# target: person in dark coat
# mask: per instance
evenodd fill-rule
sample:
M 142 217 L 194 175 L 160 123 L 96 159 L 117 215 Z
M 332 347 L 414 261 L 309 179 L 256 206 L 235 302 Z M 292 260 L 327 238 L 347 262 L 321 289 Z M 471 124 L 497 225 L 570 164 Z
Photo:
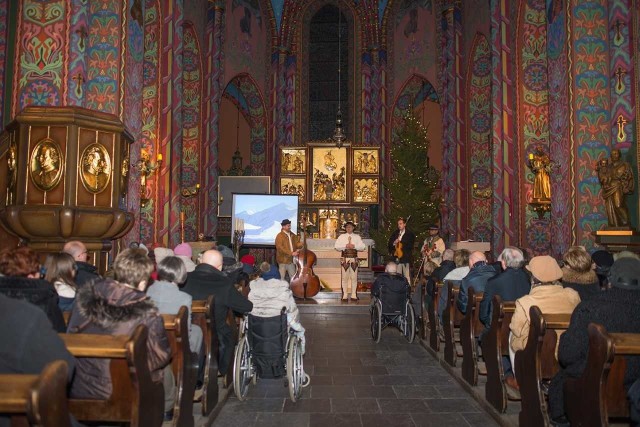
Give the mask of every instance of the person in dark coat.
M 215 315 L 216 329 L 220 345 L 220 351 L 219 370 L 222 375 L 226 374 L 232 357 L 235 344 L 232 337 L 232 330 L 226 323 L 226 317 L 229 308 L 238 313 L 242 314 L 250 312 L 254 305 L 239 292 L 235 288 L 233 282 L 221 271 L 223 267 L 223 256 L 218 250 L 209 250 L 203 253 L 202 262 L 196 266 L 195 270 L 188 274 L 186 284 L 183 291 L 191 295 L 194 300 L 206 300 L 210 294 L 215 296 Z
M 155 305 L 144 293 L 154 267 L 152 262 L 142 249 L 126 249 L 118 254 L 114 262 L 114 280 L 104 279 L 90 283 L 77 291 L 75 304 L 69 320 L 68 333 L 81 333 L 111 335 L 131 335 L 139 324 L 144 324 L 148 329 L 147 349 L 148 353 L 148 363 L 152 380 L 158 382 L 164 381 L 165 401 L 165 412 L 171 410 L 175 396 L 175 389 L 172 378 L 168 378 L 170 369 L 164 370 L 171 360 L 171 348 L 164 327 L 164 322 Z M 83 358 L 78 361 L 76 374 L 71 389 L 71 397 L 89 399 L 103 399 L 109 397 L 112 392 L 111 377 L 108 360 L 100 359 Z
M 27 247 L 22 247 L 15 249 L 5 249 L 0 252 L 0 274 L 4 275 L 0 280 L 0 293 L 14 299 L 23 300 L 38 306 L 47 316 L 57 332 L 64 332 L 66 327 L 62 313 L 58 305 L 58 295 L 52 284 L 41 278 L 40 265 L 37 254 Z
M 76 286 L 81 287 L 90 282 L 100 279 L 101 277 L 97 272 L 97 268 L 93 265 L 87 262 L 88 258 L 88 252 L 86 247 L 81 241 L 68 241 L 63 248 L 63 252 L 67 253 L 73 257 L 76 263 L 77 269 L 75 280 Z
M 614 258 L 612 254 L 605 250 L 599 250 L 592 253 L 591 256 L 592 260 L 595 265 L 595 271 L 597 276 L 599 280 L 601 289 L 607 288 L 608 286 L 609 271 L 614 262 Z
M 407 221 L 403 218 L 397 218 L 398 229 L 395 230 L 389 238 L 388 245 L 389 254 L 393 255 L 398 265 L 397 269 L 399 274 L 404 275 L 409 282 L 411 280 L 410 271 L 410 267 L 412 260 L 412 254 L 415 241 L 415 234 L 405 226 Z
M 409 282 L 407 281 L 405 277 L 397 273 L 397 264 L 394 262 L 389 262 L 385 268 L 385 272 L 378 275 L 371 287 L 371 295 L 373 296 L 380 297 L 382 288 L 384 287 L 388 288 L 394 292 L 400 292 L 405 291 L 410 288 Z
M 76 360 L 69 352 L 64 343 L 52 326 L 46 315 L 35 306 L 24 301 L 19 301 L 0 294 L 0 374 L 39 374 L 47 364 L 56 360 L 62 360 L 67 363 L 68 371 L 68 381 L 72 379 L 75 370 Z M 0 427 L 11 426 L 10 418 L 0 416 Z
M 487 264 L 487 260 L 484 253 L 477 251 L 471 254 L 469 258 L 469 263 L 471 267 L 469 273 L 462 279 L 457 300 L 457 307 L 460 312 L 464 314 L 466 313 L 468 300 L 468 288 L 473 287 L 476 293 L 484 292 L 487 281 L 497 274 L 496 270 L 491 266 Z
M 598 323 L 605 327 L 608 332 L 623 333 L 640 333 L 640 316 L 638 316 L 638 307 L 640 307 L 640 260 L 631 258 L 622 258 L 615 262 L 611 268 L 610 275 L 611 289 L 601 292 L 587 300 L 580 302 L 573 312 L 569 327 L 565 333 L 561 336 L 558 351 L 558 358 L 561 368 L 552 380 L 549 390 L 549 405 L 551 418 L 558 425 L 568 425 L 564 410 L 564 397 L 563 393 L 564 379 L 568 377 L 578 378 L 582 375 L 586 366 L 589 344 L 587 327 L 589 323 Z M 624 383 L 626 388 L 630 387 L 633 382 L 640 377 L 640 357 L 628 357 Z
M 445 276 L 456 268 L 456 264 L 453 260 L 454 256 L 454 251 L 451 249 L 445 249 L 442 256 L 442 261 L 440 265 L 435 269 L 429 278 L 427 282 L 427 294 L 433 297 L 435 283 L 443 282 Z
M 580 296 L 582 302 L 600 293 L 600 282 L 595 272 L 592 267 L 592 261 L 591 256 L 587 253 L 585 249 L 579 246 L 571 246 L 563 256 L 564 265 L 562 268 L 563 274 L 562 283 L 565 288 L 569 287 L 575 290 Z
M 494 295 L 499 295 L 503 301 L 514 301 L 523 296 L 529 294 L 531 286 L 530 276 L 523 270 L 523 263 L 524 259 L 522 251 L 515 247 L 506 247 L 502 252 L 499 259 L 502 265 L 503 272 L 489 279 L 486 284 L 483 299 L 480 305 L 480 309 L 479 318 L 485 327 L 485 331 L 489 330 L 492 314 L 492 300 Z

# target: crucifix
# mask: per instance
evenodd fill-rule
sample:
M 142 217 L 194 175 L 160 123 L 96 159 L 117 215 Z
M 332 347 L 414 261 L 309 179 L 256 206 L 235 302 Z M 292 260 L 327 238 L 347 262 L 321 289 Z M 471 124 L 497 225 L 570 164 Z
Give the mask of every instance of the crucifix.
M 73 76 L 72 79 L 77 82 L 76 83 L 75 93 L 78 98 L 81 98 L 83 95 L 83 91 L 82 87 L 84 82 L 84 78 L 80 72 L 78 72 L 77 75 Z
M 614 37 L 614 42 L 618 45 L 622 44 L 623 39 L 622 32 L 622 28 L 626 25 L 618 19 L 614 25 L 616 33 Z
M 618 142 L 624 142 L 626 139 L 626 134 L 624 130 L 624 127 L 627 122 L 627 120 L 622 116 L 624 115 L 620 114 L 617 119 L 616 122 L 618 126 L 618 130 L 617 137 Z
M 616 85 L 616 91 L 619 93 L 623 91 L 624 90 L 623 77 L 627 74 L 626 70 L 622 69 L 622 67 L 618 67 L 615 73 L 614 73 L 616 77 L 617 80 Z

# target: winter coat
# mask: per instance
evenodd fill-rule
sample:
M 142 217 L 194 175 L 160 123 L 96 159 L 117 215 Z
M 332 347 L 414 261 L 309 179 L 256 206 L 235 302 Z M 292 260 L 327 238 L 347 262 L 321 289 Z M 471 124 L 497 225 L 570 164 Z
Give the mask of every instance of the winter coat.
M 515 309 L 510 325 L 511 334 L 510 345 L 514 352 L 524 349 L 527 343 L 530 326 L 530 322 L 529 311 L 532 306 L 537 306 L 543 314 L 571 314 L 576 306 L 580 303 L 580 298 L 577 292 L 572 289 L 564 288 L 559 284 L 549 284 L 536 286 L 532 288 L 529 294 L 516 300 Z
M 640 307 L 640 292 L 614 288 L 608 290 L 603 291 L 580 303 L 573 312 L 569 327 L 562 336 L 559 343 L 558 356 L 561 368 L 557 375 L 553 378 L 549 391 L 549 403 L 554 416 L 560 415 L 564 412 L 563 397 L 563 388 L 564 380 L 567 376 L 576 378 L 582 375 L 587 364 L 587 358 L 589 346 L 588 329 L 588 323 L 596 323 L 604 326 L 608 332 L 631 333 L 640 333 L 640 316 L 638 316 L 638 307 Z M 627 357 L 627 365 L 624 380 L 625 387 L 630 387 L 634 380 L 640 378 L 640 357 Z
M 574 289 L 580 296 L 581 301 L 587 300 L 601 292 L 599 279 L 594 270 L 590 270 L 585 273 L 579 273 L 565 266 L 562 268 L 563 274 L 562 283 L 563 287 Z
M 473 268 L 471 268 L 468 274 L 462 279 L 457 300 L 457 307 L 460 312 L 464 314 L 466 313 L 468 300 L 468 291 L 470 287 L 473 287 L 475 292 L 478 293 L 484 292 L 487 281 L 496 275 L 497 273 L 493 266 L 487 264 L 481 261 L 475 264 Z
M 42 279 L 36 279 L 12 276 L 4 276 L 0 278 L 0 293 L 14 299 L 23 300 L 38 306 L 47 316 L 57 332 L 64 332 L 66 328 L 63 316 L 58 304 L 58 296 L 52 284 Z
M 402 292 L 408 290 L 410 286 L 407 280 L 403 275 L 392 273 L 388 273 L 384 272 L 386 273 L 379 274 L 375 280 L 371 288 L 371 295 L 379 297 L 382 289 L 384 287 L 388 288 L 394 292 Z
M 505 301 L 514 301 L 528 294 L 531 288 L 531 283 L 529 275 L 521 268 L 507 268 L 504 272 L 488 280 L 485 287 L 483 299 L 480 305 L 480 309 L 479 318 L 486 328 L 490 327 L 492 312 L 492 302 L 493 296 L 498 295 Z
M 110 279 L 105 279 L 89 284 L 78 290 L 74 307 L 69 322 L 68 333 L 80 333 L 110 335 L 131 335 L 138 325 L 143 324 L 148 327 L 148 338 L 147 343 L 149 367 L 153 381 L 162 381 L 164 367 L 171 361 L 171 350 L 165 330 L 163 320 L 154 304 L 145 293 Z M 109 360 L 83 358 L 78 360 L 76 373 L 71 390 L 71 396 L 77 398 L 104 399 L 111 395 L 112 389 Z
M 253 304 L 238 292 L 229 278 L 211 265 L 202 263 L 198 265 L 194 271 L 188 274 L 187 281 L 183 291 L 189 294 L 196 300 L 206 300 L 210 294 L 215 296 L 215 314 L 216 330 L 220 345 L 220 352 L 219 369 L 221 374 L 226 374 L 232 357 L 235 344 L 233 340 L 231 328 L 226 323 L 227 312 L 229 308 L 238 313 L 246 313 L 252 310 Z
M 90 282 L 95 281 L 101 279 L 101 276 L 97 272 L 97 268 L 93 265 L 86 262 L 76 261 L 76 265 L 78 269 L 76 273 L 75 281 L 77 286 L 81 287 Z
M 264 280 L 263 278 L 259 278 L 250 282 L 249 300 L 253 303 L 253 308 L 251 314 L 260 317 L 272 317 L 280 315 L 282 308 L 285 307 L 286 312 L 291 319 L 297 322 L 299 321 L 299 311 L 294 299 L 288 283 L 285 280 L 275 279 Z
M 298 236 L 292 233 L 289 233 L 291 238 L 291 246 L 286 232 L 283 230 L 278 233 L 275 240 L 276 254 L 276 262 L 279 264 L 291 264 L 293 260 L 292 252 L 303 247 Z M 293 248 L 293 251 L 290 249 Z

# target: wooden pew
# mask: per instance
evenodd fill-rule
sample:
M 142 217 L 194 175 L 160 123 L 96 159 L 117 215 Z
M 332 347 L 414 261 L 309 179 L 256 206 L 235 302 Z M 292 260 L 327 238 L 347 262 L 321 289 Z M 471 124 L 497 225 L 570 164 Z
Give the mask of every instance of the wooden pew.
M 211 412 L 218 402 L 219 397 L 218 382 L 217 378 L 218 372 L 219 345 L 216 330 L 214 312 L 215 298 L 212 294 L 206 301 L 202 300 L 194 300 L 192 303 L 192 323 L 201 327 L 203 332 L 205 351 L 204 376 L 202 400 L 202 415 L 207 416 Z
M 484 294 L 481 292 L 477 294 L 472 286 L 468 290 L 468 300 L 466 313 L 460 324 L 460 341 L 463 353 L 462 367 L 462 376 L 471 386 L 476 386 L 478 382 L 477 340 L 484 328 L 479 319 L 480 304 Z
M 428 317 L 427 310 L 425 306 L 425 302 L 427 299 L 427 284 L 428 280 L 422 279 L 423 283 L 422 284 L 420 299 L 420 309 L 421 311 L 420 316 L 422 320 L 420 327 L 420 335 L 422 339 L 427 339 L 427 331 Z
M 444 357 L 446 362 L 450 365 L 454 367 L 456 366 L 458 354 L 457 354 L 455 338 L 455 329 L 459 327 L 463 317 L 462 313 L 456 308 L 456 303 L 459 292 L 459 288 L 454 288 L 452 282 L 447 283 L 448 291 L 447 305 L 443 313 L 443 319 L 442 326 L 444 330 L 445 343 L 444 348 Z
M 197 372 L 197 362 L 196 357 L 191 351 L 189 343 L 189 315 L 187 306 L 182 306 L 177 315 L 162 314 L 164 322 L 165 329 L 172 351 L 172 369 L 176 386 L 176 397 L 174 405 L 174 412 L 172 422 L 172 426 L 177 427 L 191 427 L 194 425 L 193 406 L 193 399 L 195 391 Z
M 592 323 L 588 326 L 589 342 L 589 349 L 586 369 L 580 378 L 566 378 L 564 386 L 565 406 L 567 414 L 572 426 L 609 426 L 609 417 L 622 418 L 629 418 L 629 405 L 624 385 L 624 380 L 626 364 L 625 356 L 640 356 L 640 334 L 622 333 L 607 333 L 603 326 Z
M 0 375 L 0 415 L 11 416 L 11 426 L 71 427 L 67 398 L 68 367 L 66 361 L 57 360 L 46 365 L 40 375 L 30 375 L 10 374 Z
M 550 426 L 550 421 L 548 415 L 547 402 L 541 386 L 542 380 L 550 380 L 558 371 L 559 365 L 555 356 L 555 351 L 558 334 L 557 330 L 564 330 L 568 327 L 571 314 L 547 314 L 543 315 L 537 306 L 531 306 L 530 311 L 530 326 L 527 344 L 524 350 L 518 351 L 515 358 L 515 369 L 516 377 L 520 387 L 521 401 L 521 410 L 519 414 L 519 426 L 528 427 Z
M 440 350 L 440 340 L 438 334 L 440 327 L 438 313 L 439 299 L 443 284 L 442 282 L 437 282 L 434 287 L 434 293 L 432 301 L 429 305 L 427 312 L 430 327 L 429 332 L 429 344 L 432 349 L 437 352 Z
M 485 386 L 485 398 L 492 406 L 502 413 L 506 412 L 508 398 L 507 387 L 504 381 L 504 374 L 502 362 L 502 356 L 509 357 L 509 336 L 510 330 L 509 326 L 515 309 L 515 301 L 503 302 L 499 295 L 494 295 L 492 302 L 492 317 L 490 329 L 483 339 L 482 343 L 483 357 L 485 361 L 487 373 L 487 382 Z
M 110 367 L 112 383 L 112 395 L 106 400 L 82 399 L 69 399 L 70 412 L 80 421 L 93 421 L 128 422 L 133 427 L 161 426 L 163 421 L 164 395 L 162 383 L 152 381 L 148 363 L 147 341 L 148 331 L 146 325 L 139 325 L 131 336 L 96 335 L 92 334 L 59 334 L 71 354 L 78 358 L 110 359 Z

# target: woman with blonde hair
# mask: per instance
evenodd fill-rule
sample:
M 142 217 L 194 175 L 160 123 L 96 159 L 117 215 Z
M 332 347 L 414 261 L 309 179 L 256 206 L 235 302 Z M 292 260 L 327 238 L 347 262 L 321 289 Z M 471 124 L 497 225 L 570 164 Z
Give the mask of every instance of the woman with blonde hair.
M 571 246 L 563 256 L 564 264 L 562 268 L 563 275 L 562 280 L 563 287 L 574 289 L 580 296 L 581 301 L 588 299 L 600 292 L 599 280 L 594 269 L 592 258 L 582 246 Z
M 44 279 L 52 284 L 58 294 L 58 305 L 62 311 L 71 311 L 75 300 L 77 286 L 75 280 L 77 269 L 74 258 L 69 254 L 62 252 L 47 255 L 44 266 L 46 271 Z

